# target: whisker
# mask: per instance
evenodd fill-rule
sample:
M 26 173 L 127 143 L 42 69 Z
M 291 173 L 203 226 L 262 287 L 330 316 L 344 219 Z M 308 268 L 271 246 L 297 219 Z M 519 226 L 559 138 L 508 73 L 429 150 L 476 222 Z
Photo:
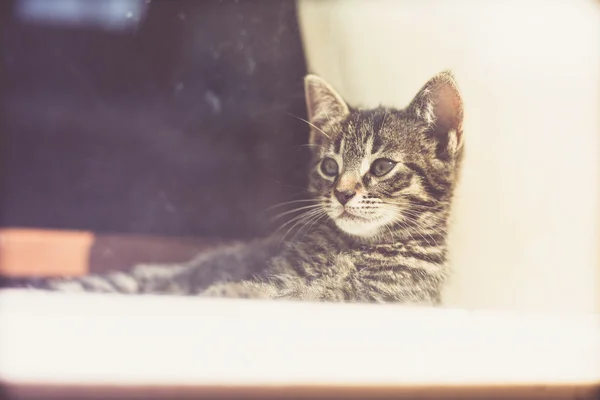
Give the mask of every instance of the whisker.
M 301 218 L 297 218 L 294 223 L 286 232 L 282 237 L 280 240 L 279 245 L 283 242 L 285 238 L 295 227 L 317 215 L 321 215 L 319 214 L 325 212 L 322 210 L 311 210 L 301 215 Z M 283 227 L 283 226 L 287 225 L 287 223 L 281 226 Z
M 424 222 L 420 220 L 422 217 L 426 216 L 426 217 L 431 219 L 431 222 L 438 224 L 442 222 L 444 222 L 444 218 L 435 214 L 431 213 L 432 214 L 423 214 L 425 213 L 419 214 L 415 213 L 408 210 L 403 210 L 402 215 L 406 217 L 413 222 L 417 223 L 424 227 L 428 227 Z
M 434 239 L 433 235 L 434 234 L 445 236 L 447 235 L 447 231 L 442 227 L 426 227 L 419 224 L 419 221 L 408 219 L 408 221 L 413 223 L 418 232 L 424 240 L 426 240 L 424 236 L 422 235 L 426 235 L 428 236 L 438 245 L 437 241 Z M 423 231 L 428 230 L 433 231 L 433 234 L 432 233 Z
M 394 236 L 394 235 L 390 226 L 389 225 L 385 225 L 385 229 L 386 227 L 390 235 L 390 238 L 393 238 Z
M 422 239 L 426 241 L 427 240 L 424 235 L 423 237 L 423 231 L 422 233 L 421 229 L 417 229 L 416 232 L 419 236 L 421 236 Z M 407 231 L 408 230 L 408 226 L 406 226 Z
M 314 215 L 312 214 L 321 211 L 318 209 L 312 209 L 294 217 L 280 226 L 277 230 L 278 231 L 282 229 L 288 225 L 298 221 L 310 215 Z
M 306 123 L 312 127 L 316 129 L 325 136 L 329 139 L 331 140 L 331 137 L 321 129 L 316 126 L 310 122 L 300 117 L 294 115 L 290 113 L 286 113 L 289 115 L 302 121 Z
M 284 212 L 281 213 L 277 215 L 272 218 L 273 221 L 278 219 L 286 215 L 304 210 L 317 208 L 323 206 L 320 204 L 311 204 L 313 205 L 309 205 L 297 208 Z
M 265 211 L 269 211 L 276 208 L 281 207 L 288 205 L 297 203 L 310 202 L 318 202 L 323 200 L 321 199 L 300 199 L 298 200 L 287 201 L 273 205 L 267 208 Z
M 408 199 L 406 206 L 412 208 L 425 209 L 435 211 L 440 211 L 444 210 L 444 208 L 448 206 L 446 203 L 443 203 L 437 204 L 433 206 L 421 204 L 415 204 L 409 200 Z M 395 206 L 397 206 L 400 204 L 382 200 L 381 199 L 382 203 Z M 400 197 L 402 196 L 397 196 Z
M 418 219 L 425 215 L 426 214 L 417 214 L 409 210 L 405 210 L 401 213 L 411 218 L 413 222 L 420 224 L 421 227 L 426 228 L 430 228 L 429 226 L 425 225 L 426 224 Z M 432 222 L 436 224 L 443 223 L 445 223 L 445 218 L 442 216 L 437 215 L 437 214 L 432 213 L 427 215 L 428 218 L 432 219 Z
M 322 215 L 312 222 L 310 226 L 308 228 L 310 231 L 310 228 L 316 224 L 316 222 L 318 222 L 322 217 L 327 216 L 327 212 L 325 210 Z
M 414 222 L 418 223 L 423 227 L 427 228 L 428 227 L 424 222 L 419 220 L 422 216 L 423 218 L 424 214 L 417 214 L 413 212 L 407 211 L 409 210 L 403 210 L 402 214 L 411 218 Z M 437 214 L 430 214 L 426 217 L 430 219 L 432 223 L 437 224 L 445 222 L 445 221 L 444 217 L 436 215 Z
M 381 126 L 380 127 L 378 134 L 379 136 L 381 132 L 385 123 L 386 118 L 387 116 L 388 110 L 386 107 L 385 111 Z
M 430 226 L 425 225 L 423 222 L 416 218 L 420 216 L 410 211 L 404 210 L 399 213 L 390 203 L 382 203 L 380 207 L 389 217 L 390 213 L 396 218 L 394 221 L 386 227 L 398 227 L 406 234 L 410 236 L 413 241 L 415 240 L 413 233 L 417 234 L 423 238 L 423 240 L 427 240 L 425 236 L 428 236 L 438 246 L 438 242 L 434 239 L 433 234 L 444 236 L 446 236 L 447 232 L 443 226 L 436 225 Z M 444 221 L 444 218 L 432 213 L 429 217 L 433 217 L 432 223 L 439 223 Z
M 306 219 L 305 223 L 302 225 L 294 235 L 291 240 L 293 241 L 297 236 L 299 234 L 303 231 L 302 230 L 306 228 L 306 232 L 307 230 L 308 232 L 315 222 L 319 220 L 324 216 L 328 214 L 324 211 L 321 213 Z
M 412 241 L 416 241 L 414 237 L 408 228 L 405 224 L 403 224 L 401 220 L 397 220 L 395 224 L 397 224 L 403 231 L 409 235 Z

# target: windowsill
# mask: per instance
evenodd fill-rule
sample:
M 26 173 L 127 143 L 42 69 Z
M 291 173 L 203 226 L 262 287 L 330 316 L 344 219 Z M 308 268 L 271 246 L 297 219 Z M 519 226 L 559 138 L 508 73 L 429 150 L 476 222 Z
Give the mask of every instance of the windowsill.
M 441 309 L 419 309 L 390 305 L 357 305 L 219 300 L 154 296 L 135 297 L 88 294 L 39 293 L 17 290 L 5 290 L 0 293 L 0 382 L 17 387 L 37 386 L 183 388 L 194 390 L 249 388 L 277 389 L 288 388 L 344 388 L 369 389 L 384 388 L 393 392 L 422 387 L 536 387 L 590 388 L 600 382 L 600 315 L 561 315 Z

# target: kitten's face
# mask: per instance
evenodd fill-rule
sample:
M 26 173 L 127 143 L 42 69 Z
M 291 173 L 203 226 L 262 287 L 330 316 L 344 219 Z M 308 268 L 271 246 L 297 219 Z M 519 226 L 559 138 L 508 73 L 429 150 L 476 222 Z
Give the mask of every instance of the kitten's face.
M 306 81 L 307 99 L 310 121 L 313 126 L 311 137 L 314 158 L 309 177 L 309 189 L 320 202 L 321 208 L 344 233 L 360 237 L 375 237 L 402 226 L 427 224 L 433 220 L 427 216 L 447 209 L 452 193 L 462 146 L 462 104 L 452 76 L 443 72 L 428 82 L 406 109 L 398 110 L 382 107 L 371 110 L 351 110 L 333 89 L 320 78 L 309 76 Z

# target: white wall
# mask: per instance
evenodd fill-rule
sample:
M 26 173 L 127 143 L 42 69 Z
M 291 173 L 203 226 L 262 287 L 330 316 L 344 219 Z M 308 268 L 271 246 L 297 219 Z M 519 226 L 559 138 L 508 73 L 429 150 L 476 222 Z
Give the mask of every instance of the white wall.
M 299 16 L 310 70 L 329 80 L 351 104 L 367 106 L 381 104 L 403 107 L 430 76 L 443 69 L 452 68 L 464 94 L 466 155 L 462 181 L 457 193 L 451 239 L 451 259 L 454 275 L 445 292 L 446 305 L 465 307 L 600 311 L 600 69 L 600 2 L 591 0 L 543 1 L 467 0 L 439 1 L 299 0 Z

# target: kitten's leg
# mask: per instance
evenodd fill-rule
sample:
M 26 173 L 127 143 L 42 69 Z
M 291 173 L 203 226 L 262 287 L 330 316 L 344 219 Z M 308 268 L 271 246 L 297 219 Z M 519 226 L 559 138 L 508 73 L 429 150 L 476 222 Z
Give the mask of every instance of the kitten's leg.
M 204 297 L 250 298 L 264 298 L 277 299 L 281 298 L 296 299 L 301 299 L 301 296 L 294 296 L 292 288 L 301 288 L 306 287 L 306 280 L 300 277 L 288 274 L 277 274 L 273 275 L 269 275 L 260 279 L 238 281 L 236 282 L 218 282 L 210 286 L 199 294 Z
M 217 283 L 210 286 L 207 289 L 200 293 L 200 296 L 205 297 L 243 298 L 265 299 L 270 298 L 276 298 L 278 295 L 278 290 L 276 286 L 267 283 L 250 281 L 241 281 L 239 282 L 229 282 Z
M 383 302 L 380 298 L 372 295 L 371 291 L 368 286 L 363 285 L 351 258 L 345 255 L 342 254 L 335 256 L 331 263 L 323 266 L 320 276 L 308 280 L 288 275 L 278 276 L 277 283 L 277 293 L 275 298 L 308 301 L 345 302 Z
M 343 288 L 336 287 L 330 282 L 320 279 L 310 284 L 306 282 L 293 280 L 289 280 L 285 283 L 260 282 L 254 281 L 228 282 L 213 284 L 200 294 L 203 297 L 247 298 L 259 298 L 280 299 L 314 301 L 343 301 L 347 300 L 344 295 Z

